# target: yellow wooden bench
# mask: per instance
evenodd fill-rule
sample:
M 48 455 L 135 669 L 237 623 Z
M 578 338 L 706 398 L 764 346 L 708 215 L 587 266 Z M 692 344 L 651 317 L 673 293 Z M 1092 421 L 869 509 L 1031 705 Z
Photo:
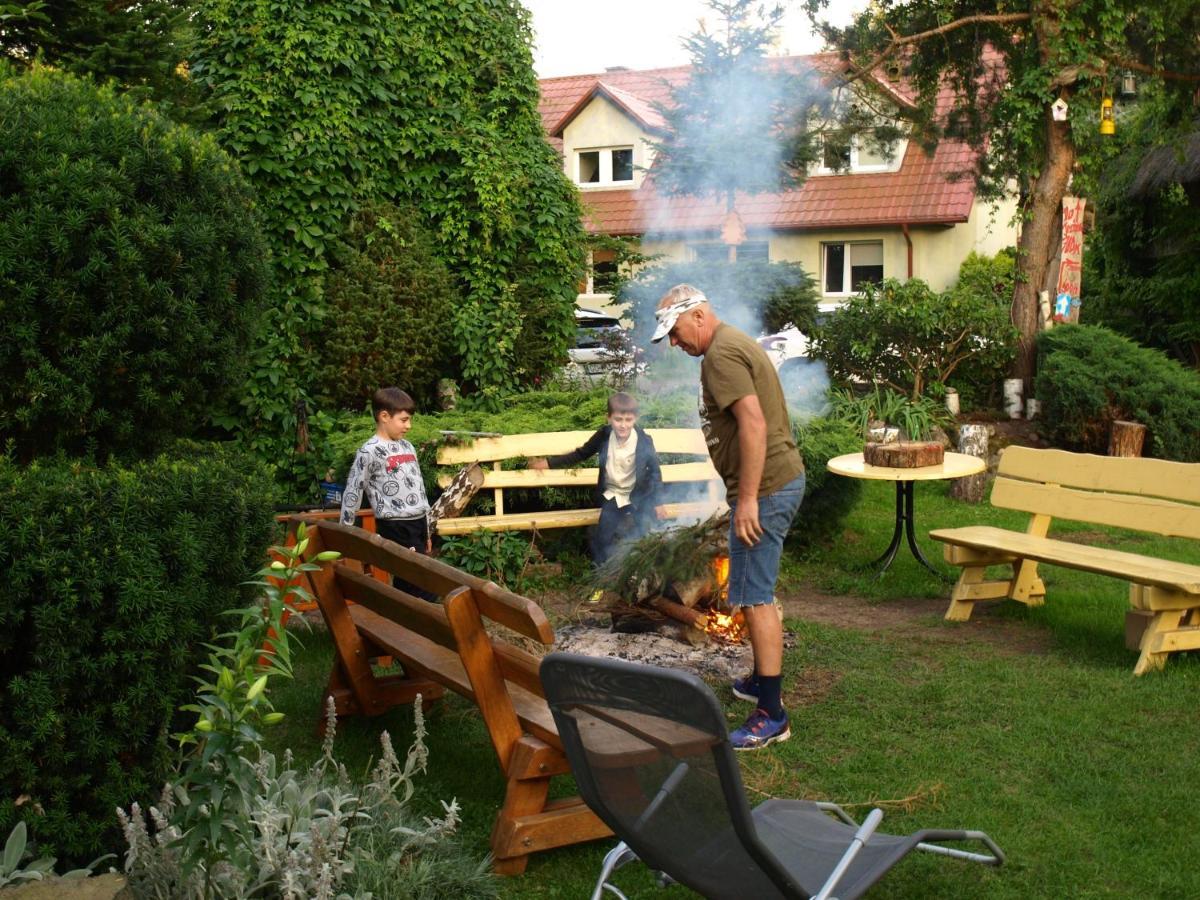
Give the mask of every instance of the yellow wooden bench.
M 1004 449 L 990 499 L 993 506 L 1031 513 L 1025 533 L 995 527 L 975 526 L 934 530 L 929 536 L 944 543 L 945 561 L 963 568 L 944 618 L 961 621 L 969 619 L 975 601 L 1008 598 L 1033 606 L 1043 603 L 1046 589 L 1037 569 L 1039 562 L 1107 575 L 1130 582 L 1131 619 L 1145 628 L 1133 628 L 1140 654 L 1133 673 L 1138 675 L 1163 666 L 1169 653 L 1200 648 L 1200 566 L 1047 537 L 1052 520 L 1058 518 L 1200 540 L 1200 465 L 1142 458 L 1120 458 L 1014 446 Z M 985 581 L 987 566 L 1011 565 L 1011 577 Z
M 492 490 L 495 513 L 440 520 L 437 524 L 438 533 L 444 535 L 469 533 L 481 528 L 495 531 L 545 529 L 594 525 L 599 520 L 599 509 L 594 507 L 555 511 L 514 513 L 505 511 L 504 490 L 516 488 L 567 487 L 595 487 L 599 470 L 594 467 L 543 471 L 502 469 L 503 460 L 560 455 L 579 447 L 591 437 L 592 431 L 536 433 L 480 438 L 469 444 L 458 445 L 444 444 L 437 450 L 438 465 L 455 466 L 479 463 L 484 467 L 484 480 L 481 490 Z M 709 457 L 703 434 L 699 429 L 647 429 L 659 455 L 678 455 L 699 457 L 696 461 L 662 464 L 663 484 L 695 483 L 702 486 L 704 500 L 664 504 L 671 517 L 699 516 L 711 513 L 723 499 L 724 490 Z M 442 487 L 448 485 L 452 476 L 439 477 Z
M 531 853 L 608 836 L 612 833 L 578 796 L 549 799 L 551 779 L 571 771 L 537 674 L 541 659 L 506 636 L 512 632 L 549 649 L 555 636 L 543 610 L 531 600 L 358 528 L 301 515 L 288 518 L 289 523 L 310 522 L 305 558 L 311 561 L 323 550 L 337 550 L 342 557 L 311 573 L 311 586 L 337 652 L 324 697 L 333 699 L 338 716 L 379 715 L 399 704 L 411 704 L 419 693 L 425 702 L 440 698 L 447 688 L 474 702 L 486 727 L 506 783 L 505 798 L 495 820 L 490 844 L 497 873 L 521 874 Z M 388 572 L 440 597 L 440 603 L 426 602 L 364 573 L 364 568 Z M 401 665 L 404 674 L 380 676 L 372 668 L 372 660 L 386 656 Z

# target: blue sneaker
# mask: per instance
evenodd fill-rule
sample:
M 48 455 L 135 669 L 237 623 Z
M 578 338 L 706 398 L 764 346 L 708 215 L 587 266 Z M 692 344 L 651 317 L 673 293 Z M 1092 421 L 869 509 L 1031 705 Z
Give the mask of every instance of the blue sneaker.
M 730 743 L 736 751 L 760 749 L 776 742 L 786 741 L 790 736 L 790 722 L 785 710 L 779 719 L 772 719 L 768 713 L 761 709 L 757 709 L 747 719 L 744 724 L 730 735 Z
M 757 703 L 759 698 L 759 688 L 757 676 L 754 672 L 744 677 L 736 680 L 732 684 L 732 692 L 735 697 L 748 702 Z

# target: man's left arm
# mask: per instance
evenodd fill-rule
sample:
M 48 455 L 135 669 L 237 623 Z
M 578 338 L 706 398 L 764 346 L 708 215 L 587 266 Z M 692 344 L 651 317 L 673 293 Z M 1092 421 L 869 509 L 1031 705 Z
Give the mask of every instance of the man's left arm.
M 732 403 L 731 410 L 737 422 L 739 455 L 738 492 L 733 524 L 735 533 L 742 542 L 748 545 L 756 544 L 763 534 L 758 515 L 758 493 L 765 465 L 767 428 L 765 418 L 757 394 L 749 394 Z

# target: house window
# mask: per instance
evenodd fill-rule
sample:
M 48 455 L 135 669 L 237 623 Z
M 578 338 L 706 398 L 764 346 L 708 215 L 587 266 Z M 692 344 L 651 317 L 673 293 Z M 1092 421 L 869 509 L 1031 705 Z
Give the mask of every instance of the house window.
M 823 276 L 823 293 L 827 295 L 847 295 L 859 292 L 865 285 L 882 283 L 883 277 L 883 246 L 881 240 L 876 242 L 836 243 L 823 244 L 822 262 Z
M 905 141 L 895 141 L 886 147 L 861 135 L 853 135 L 847 143 L 844 137 L 826 136 L 824 143 L 821 164 L 816 174 L 838 174 L 894 171 L 898 169 L 907 146 Z
M 603 148 L 594 150 L 577 151 L 577 184 L 584 185 L 628 184 L 633 182 L 633 148 Z
M 617 277 L 617 264 L 615 250 L 596 249 L 589 252 L 587 270 L 585 278 L 579 287 L 579 293 L 590 295 L 610 295 L 615 292 Z
M 703 244 L 693 244 L 690 248 L 696 262 L 723 263 L 729 260 L 729 245 L 722 243 L 705 243 Z M 737 247 L 736 258 L 738 262 L 760 261 L 764 262 L 769 261 L 769 243 L 765 241 L 746 241 Z

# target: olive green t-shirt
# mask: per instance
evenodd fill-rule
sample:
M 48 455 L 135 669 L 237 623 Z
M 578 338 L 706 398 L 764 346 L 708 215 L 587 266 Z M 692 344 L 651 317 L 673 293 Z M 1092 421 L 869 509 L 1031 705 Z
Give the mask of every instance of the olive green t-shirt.
M 777 373 L 763 349 L 750 336 L 723 322 L 717 328 L 702 360 L 700 410 L 701 423 L 713 464 L 725 483 L 728 497 L 736 500 L 740 463 L 737 421 L 731 407 L 735 402 L 752 394 L 757 395 L 766 423 L 766 454 L 763 473 L 758 493 L 760 497 L 778 490 L 804 471 L 802 459 L 793 438 L 784 395 Z

